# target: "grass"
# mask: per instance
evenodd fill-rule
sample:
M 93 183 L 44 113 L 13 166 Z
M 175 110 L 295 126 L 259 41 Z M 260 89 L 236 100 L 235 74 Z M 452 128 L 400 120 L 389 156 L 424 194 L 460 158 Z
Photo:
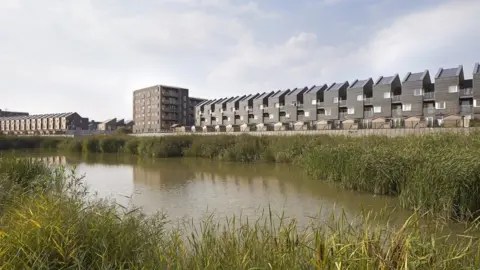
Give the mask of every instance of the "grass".
M 457 219 L 473 219 L 479 216 L 480 206 L 480 153 L 480 134 L 436 134 L 421 137 L 413 136 L 391 138 L 376 136 L 367 137 L 317 136 L 281 136 L 261 137 L 244 135 L 240 136 L 172 136 L 152 138 L 141 138 L 123 135 L 113 136 L 86 137 L 79 139 L 66 138 L 0 137 L 0 149 L 19 149 L 32 148 L 55 149 L 88 153 L 127 153 L 144 157 L 199 157 L 227 161 L 292 163 L 302 167 L 315 179 L 334 182 L 348 189 L 371 192 L 376 194 L 398 196 L 402 207 L 409 209 L 416 209 L 421 212 L 433 212 L 442 216 Z
M 224 223 L 217 223 L 208 218 L 200 224 L 184 223 L 174 226 L 166 215 L 144 216 L 140 209 L 126 209 L 107 201 L 87 200 L 88 191 L 83 187 L 80 179 L 62 169 L 55 169 L 38 162 L 1 158 L 0 163 L 0 185 L 9 184 L 13 195 L 7 198 L 3 197 L 0 202 L 4 207 L 0 217 L 0 269 L 477 269 L 480 265 L 479 239 L 474 236 L 478 233 L 478 222 L 474 221 L 463 234 L 451 234 L 443 227 L 444 221 L 436 219 L 425 223 L 422 216 L 415 213 L 400 226 L 388 225 L 375 225 L 377 220 L 382 214 L 363 213 L 353 220 L 347 220 L 346 215 L 334 216 L 321 223 L 315 220 L 305 228 L 298 227 L 295 221 L 277 217 L 270 210 L 254 221 L 239 217 L 226 218 Z

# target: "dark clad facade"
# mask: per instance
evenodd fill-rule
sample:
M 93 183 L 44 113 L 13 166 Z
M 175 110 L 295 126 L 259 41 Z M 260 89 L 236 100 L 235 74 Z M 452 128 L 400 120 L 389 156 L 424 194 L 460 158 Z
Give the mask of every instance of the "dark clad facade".
M 349 86 L 349 84 L 347 81 L 343 83 L 335 83 L 330 86 L 324 93 L 325 120 L 335 120 L 339 119 L 339 108 L 340 104 L 341 96 L 342 95 L 346 96 L 346 91 Z
M 364 118 L 364 100 L 367 95 L 370 96 L 372 95 L 373 87 L 373 80 L 371 78 L 364 80 L 358 80 L 354 81 L 347 91 L 347 101 L 346 99 L 347 110 L 346 119 L 360 119 Z
M 440 68 L 437 73 L 435 79 L 435 88 L 434 90 L 435 94 L 436 114 L 442 115 L 446 115 L 457 114 L 460 112 L 460 104 L 459 102 L 461 86 L 463 86 L 464 80 L 463 66 L 458 66 L 460 67 L 447 69 Z
M 264 121 L 265 124 L 274 124 L 279 122 L 280 120 L 280 108 L 285 106 L 285 96 L 291 91 L 289 90 L 284 90 L 282 91 L 278 91 L 274 94 L 269 97 L 268 100 L 268 108 L 264 109 L 265 114 Z
M 311 87 L 310 89 L 304 92 L 304 102 L 303 107 L 305 116 L 304 117 L 304 121 L 314 121 L 324 117 L 324 96 L 324 92 L 328 87 L 325 83 L 324 85 L 316 86 Z M 319 117 L 318 115 L 319 110 L 323 112 Z
M 302 88 L 298 88 L 288 93 L 285 97 L 285 104 L 284 108 L 285 112 L 286 122 L 291 122 L 304 121 L 305 112 L 304 109 L 304 93 L 308 90 L 307 86 Z
M 392 101 L 391 94 L 397 89 L 401 89 L 402 85 L 398 74 L 393 75 L 395 76 L 383 77 L 384 76 L 379 77 L 374 85 L 372 93 L 372 97 L 371 106 L 365 108 L 364 112 L 365 118 L 377 118 L 381 117 L 384 118 L 388 118 L 392 116 Z

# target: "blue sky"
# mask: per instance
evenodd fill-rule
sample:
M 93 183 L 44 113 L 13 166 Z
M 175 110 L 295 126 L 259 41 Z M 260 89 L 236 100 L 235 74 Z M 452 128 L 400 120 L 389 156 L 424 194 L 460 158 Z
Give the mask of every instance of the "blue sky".
M 417 72 L 428 68 L 434 75 L 439 67 L 455 67 L 463 63 L 467 77 L 471 77 L 473 63 L 480 61 L 480 24 L 477 19 L 480 12 L 480 0 L 299 0 L 295 1 L 251 0 L 145 0 L 141 1 L 119 0 L 1 0 L 0 5 L 0 108 L 41 113 L 75 111 L 84 116 L 99 120 L 115 117 L 132 118 L 132 90 L 156 84 L 176 85 L 189 88 L 192 96 L 211 98 L 266 91 L 365 78 L 398 73 L 403 77 L 407 71 Z

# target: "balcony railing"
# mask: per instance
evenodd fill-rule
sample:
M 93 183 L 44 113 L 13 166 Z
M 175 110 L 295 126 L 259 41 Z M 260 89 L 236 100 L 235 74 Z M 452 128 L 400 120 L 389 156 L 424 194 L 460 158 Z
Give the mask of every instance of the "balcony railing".
M 423 110 L 423 114 L 426 115 L 434 115 L 436 111 L 437 110 L 433 107 L 427 107 L 429 108 L 424 108 Z
M 472 97 L 473 95 L 473 89 L 471 88 L 463 88 L 465 89 L 461 89 L 460 92 L 460 96 L 463 97 Z
M 297 108 L 302 109 L 300 108 L 304 108 L 304 104 L 297 104 Z
M 340 99 L 339 102 L 340 107 L 341 106 L 345 106 L 346 104 L 346 100 Z
M 460 108 L 460 112 L 463 113 L 472 113 L 473 111 L 473 106 L 471 105 L 461 105 Z
M 177 97 L 179 96 L 178 92 L 174 91 L 162 91 L 162 95 L 164 96 Z
M 342 120 L 346 118 L 347 114 L 347 112 L 339 112 L 339 119 Z
M 317 101 L 317 107 L 321 107 L 319 108 L 324 107 L 324 102 Z
M 397 110 L 392 110 L 392 117 L 401 117 L 402 115 L 402 110 L 395 109 Z
M 392 98 L 392 102 L 397 102 L 401 101 L 401 95 L 393 95 Z
M 373 99 L 370 97 L 368 98 L 364 98 L 364 104 L 372 104 Z
M 425 92 L 424 95 L 424 99 L 434 99 L 435 97 L 435 92 Z

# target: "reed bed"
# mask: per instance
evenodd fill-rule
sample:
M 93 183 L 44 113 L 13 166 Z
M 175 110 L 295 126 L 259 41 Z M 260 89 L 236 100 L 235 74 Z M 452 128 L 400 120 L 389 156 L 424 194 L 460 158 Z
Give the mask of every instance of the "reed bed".
M 310 226 L 300 228 L 295 221 L 277 217 L 270 210 L 254 221 L 238 217 L 227 218 L 221 223 L 213 222 L 210 217 L 200 224 L 182 223 L 172 227 L 167 215 L 146 216 L 138 209 L 126 209 L 108 201 L 86 199 L 88 192 L 73 172 L 69 173 L 62 169 L 51 168 L 40 162 L 6 159 L 0 160 L 1 175 L 0 183 L 10 182 L 14 196 L 0 201 L 5 206 L 0 215 L 0 269 L 478 269 L 480 262 L 479 240 L 475 236 L 478 232 L 478 222 L 474 221 L 462 234 L 449 233 L 441 219 L 435 219 L 425 223 L 419 214 L 415 213 L 399 226 L 375 222 L 380 216 L 364 213 L 349 221 L 344 215 L 336 216 L 332 214 L 330 219 L 322 222 L 313 219 Z M 23 173 L 20 178 L 17 170 Z
M 472 219 L 479 216 L 480 204 L 480 145 L 480 134 L 474 133 L 469 135 L 457 134 L 436 134 L 424 136 L 411 136 L 392 138 L 377 136 L 363 137 L 321 136 L 269 136 L 261 137 L 244 135 L 240 136 L 171 136 L 152 138 L 141 138 L 129 136 L 104 136 L 75 139 L 6 137 L 0 138 L 0 149 L 48 148 L 89 153 L 127 153 L 145 157 L 194 157 L 243 162 L 273 162 L 292 163 L 302 167 L 315 179 L 335 182 L 350 189 L 384 195 L 399 196 L 402 207 L 427 212 L 432 211 L 445 217 L 457 219 Z

